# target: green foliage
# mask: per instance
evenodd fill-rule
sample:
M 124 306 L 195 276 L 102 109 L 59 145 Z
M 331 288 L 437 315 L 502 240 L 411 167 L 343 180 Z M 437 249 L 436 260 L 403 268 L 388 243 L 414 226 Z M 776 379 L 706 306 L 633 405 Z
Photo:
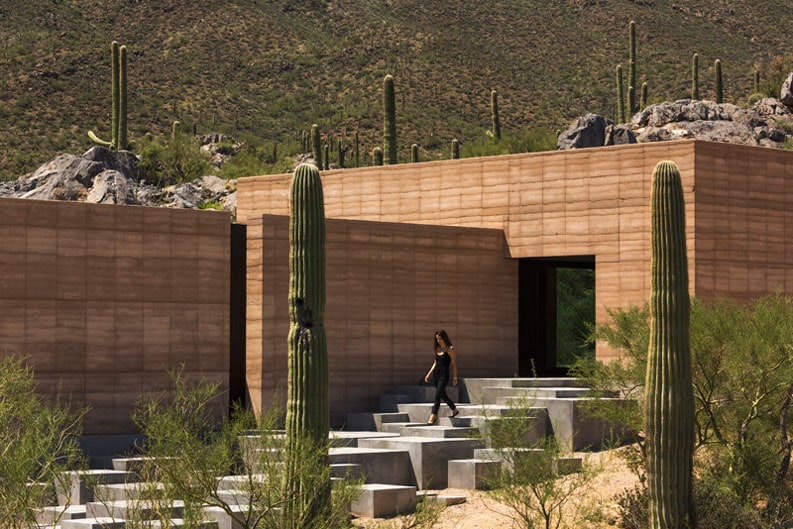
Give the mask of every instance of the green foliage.
M 578 358 L 585 357 L 594 358 L 594 343 L 587 340 L 595 320 L 595 306 L 594 271 L 589 269 L 557 268 L 556 272 L 557 288 L 557 318 L 556 333 L 557 355 L 557 366 L 571 367 L 576 363 Z
M 396 106 L 394 84 L 394 78 L 390 75 L 386 75 L 383 81 L 383 105 L 384 121 L 383 130 L 384 146 L 383 150 L 384 154 L 384 163 L 389 164 L 398 164 L 397 153 L 396 112 Z
M 275 408 L 269 410 L 257 421 L 250 412 L 235 408 L 229 417 L 221 405 L 219 385 L 199 380 L 187 380 L 180 370 L 172 373 L 173 391 L 169 393 L 141 395 L 133 419 L 147 439 L 140 450 L 145 457 L 142 474 L 161 483 L 159 487 L 151 486 L 142 490 L 142 498 L 163 506 L 166 498 L 179 498 L 184 501 L 186 526 L 197 526 L 205 507 L 220 508 L 232 518 L 234 525 L 247 529 L 290 529 L 297 527 L 328 529 L 347 526 L 347 504 L 361 492 L 358 483 L 345 481 L 337 483 L 328 517 L 310 524 L 294 525 L 285 516 L 285 507 L 294 499 L 292 490 L 283 486 L 287 478 L 283 458 L 286 447 L 284 432 L 278 429 L 283 423 L 283 410 Z M 299 478 L 316 488 L 303 490 L 310 495 L 318 492 L 321 484 L 330 481 L 330 468 L 314 444 L 301 441 L 294 444 L 294 450 L 299 450 L 297 464 L 290 468 Z M 221 476 L 235 476 L 236 498 L 230 499 L 220 480 Z M 154 518 L 163 524 L 171 521 L 164 508 L 161 515 Z M 236 507 L 237 503 L 246 506 L 241 510 Z
M 767 524 L 791 524 L 793 485 L 786 463 L 790 434 L 782 425 L 790 421 L 790 409 L 784 405 L 793 391 L 789 383 L 793 378 L 793 299 L 779 294 L 767 295 L 747 304 L 721 299 L 705 303 L 694 299 L 691 315 L 692 380 L 695 399 L 695 437 L 697 474 L 744 500 L 741 506 L 752 511 Z M 579 367 L 577 374 L 587 377 L 598 388 L 623 387 L 628 395 L 643 401 L 642 375 L 649 336 L 648 308 L 633 308 L 611 312 L 612 323 L 597 328 L 596 337 L 622 353 L 619 360 L 608 364 L 594 363 Z M 642 442 L 631 452 L 634 470 L 641 472 L 644 467 Z M 639 433 L 641 414 L 636 412 L 617 418 Z M 615 418 L 605 406 L 593 407 L 595 415 Z
M 691 491 L 694 433 L 694 398 L 691 379 L 690 324 L 690 311 L 683 190 L 679 170 L 673 161 L 661 161 L 656 165 L 652 178 L 651 203 L 651 232 L 652 260 L 650 316 L 651 320 L 644 402 L 648 488 L 650 503 L 650 525 L 655 529 L 681 529 L 692 525 Z
M 192 137 L 178 132 L 172 139 L 165 141 L 156 138 L 146 139 L 141 143 L 140 154 L 141 160 L 137 167 L 139 178 L 163 186 L 189 181 L 213 172 L 207 153 L 201 151 L 196 141 Z
M 502 135 L 501 141 L 495 143 L 490 137 L 482 136 L 467 142 L 460 147 L 462 156 L 466 158 L 528 152 L 535 152 L 553 150 L 556 146 L 556 136 L 553 131 L 537 127 L 525 130 L 518 133 L 507 132 Z
M 58 478 L 60 471 L 78 469 L 81 463 L 76 438 L 81 432 L 82 419 L 87 410 L 72 410 L 68 404 L 59 400 L 51 401 L 35 391 L 33 370 L 23 360 L 11 355 L 0 356 L 0 513 L 1 527 L 11 529 L 27 529 L 35 524 L 37 508 L 55 503 L 52 485 Z
M 755 66 L 758 76 L 756 81 L 757 87 L 754 91 L 762 94 L 767 97 L 779 98 L 781 91 L 781 87 L 791 71 L 793 71 L 793 52 L 788 52 L 780 56 L 775 56 L 765 63 Z M 762 83 L 759 78 L 763 78 Z
M 326 463 L 329 425 L 328 360 L 324 321 L 325 299 L 325 222 L 322 184 L 318 169 L 310 164 L 302 164 L 295 169 L 290 191 L 290 269 L 289 302 L 290 326 L 288 338 L 288 392 L 286 422 L 287 447 L 286 456 L 286 488 L 292 501 L 285 507 L 285 516 L 297 527 L 314 524 L 328 515 L 330 506 L 330 479 L 325 477 L 306 475 L 300 472 L 301 465 L 307 464 L 319 467 Z M 315 453 L 318 458 L 313 462 L 304 462 L 306 452 Z
M 497 419 L 490 418 L 491 427 L 489 432 L 492 444 L 501 462 L 501 470 L 486 477 L 485 482 L 488 496 L 509 508 L 508 514 L 518 526 L 526 528 L 579 527 L 593 514 L 593 506 L 585 500 L 583 492 L 591 485 L 598 472 L 596 467 L 586 464 L 579 471 L 559 459 L 571 455 L 564 452 L 552 436 L 531 442 L 532 419 L 533 415 L 529 401 L 512 405 L 506 417 Z

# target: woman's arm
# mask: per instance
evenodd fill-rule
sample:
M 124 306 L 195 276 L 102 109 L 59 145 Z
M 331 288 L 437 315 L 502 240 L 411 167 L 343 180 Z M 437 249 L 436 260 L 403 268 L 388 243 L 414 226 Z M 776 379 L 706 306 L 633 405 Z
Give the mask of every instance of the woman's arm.
M 424 378 L 425 382 L 429 382 L 429 378 L 430 376 L 433 372 L 436 366 L 436 362 L 434 361 L 431 367 Z
M 457 365 L 456 352 L 454 346 L 450 346 L 449 351 L 450 356 L 451 360 L 452 376 L 452 384 L 457 386 Z

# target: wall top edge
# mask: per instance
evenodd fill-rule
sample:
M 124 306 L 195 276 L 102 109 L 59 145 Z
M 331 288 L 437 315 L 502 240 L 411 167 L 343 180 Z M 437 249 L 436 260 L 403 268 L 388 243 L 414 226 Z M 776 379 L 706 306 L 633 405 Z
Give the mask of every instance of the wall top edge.
M 13 197 L 0 197 L 0 203 L 12 203 L 18 205 L 24 203 L 33 206 L 70 208 L 90 208 L 99 210 L 104 209 L 108 210 L 124 208 L 142 213 L 154 211 L 176 215 L 217 215 L 217 218 L 225 217 L 227 222 L 231 223 L 231 217 L 229 212 L 211 209 L 174 208 L 135 204 L 105 204 L 74 201 L 48 200 Z

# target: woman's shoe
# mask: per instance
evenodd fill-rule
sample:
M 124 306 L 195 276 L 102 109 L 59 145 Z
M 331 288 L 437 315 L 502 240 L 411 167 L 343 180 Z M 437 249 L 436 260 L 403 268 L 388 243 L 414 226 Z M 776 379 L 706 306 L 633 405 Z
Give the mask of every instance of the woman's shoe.
M 459 409 L 455 408 L 449 415 L 450 418 L 453 418 L 460 414 Z
M 427 422 L 428 425 L 432 425 L 436 423 L 437 419 L 437 418 L 436 414 L 431 414 L 428 419 Z

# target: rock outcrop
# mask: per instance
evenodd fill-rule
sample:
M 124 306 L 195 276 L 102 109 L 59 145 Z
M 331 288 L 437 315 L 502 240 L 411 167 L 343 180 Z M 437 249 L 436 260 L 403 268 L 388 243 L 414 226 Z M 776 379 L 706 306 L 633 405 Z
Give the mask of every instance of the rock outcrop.
M 628 124 L 615 125 L 603 116 L 588 114 L 578 119 L 565 131 L 559 135 L 556 146 L 559 150 L 639 142 L 667 141 L 686 138 L 778 148 L 783 147 L 793 124 L 793 72 L 783 84 L 779 99 L 765 98 L 758 100 L 750 108 L 742 108 L 729 103 L 718 104 L 712 101 L 684 99 L 649 106 L 634 115 Z
M 115 151 L 102 147 L 94 147 L 81 156 L 64 154 L 41 166 L 37 170 L 14 181 L 0 183 L 0 196 L 48 200 L 65 200 L 109 204 L 125 204 L 185 208 L 220 207 L 230 211 L 233 216 L 236 212 L 236 181 L 228 181 L 209 175 L 187 182 L 162 188 L 138 179 L 136 175 L 137 156 L 127 151 Z

